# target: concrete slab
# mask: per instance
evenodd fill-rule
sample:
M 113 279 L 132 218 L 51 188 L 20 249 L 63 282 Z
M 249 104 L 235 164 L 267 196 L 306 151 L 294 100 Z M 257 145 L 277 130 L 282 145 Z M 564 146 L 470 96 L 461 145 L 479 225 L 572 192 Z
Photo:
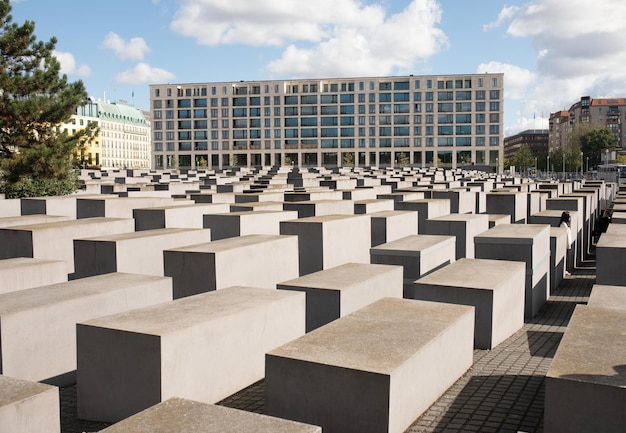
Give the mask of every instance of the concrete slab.
M 349 200 L 319 200 L 315 201 L 307 201 L 285 202 L 283 206 L 283 210 L 288 211 L 298 211 L 298 218 L 305 218 L 317 216 L 334 215 L 350 215 L 354 214 L 354 202 Z
M 456 188 L 458 189 L 440 190 L 432 190 L 432 199 L 446 199 L 450 200 L 450 213 L 455 214 L 470 214 L 475 213 L 477 204 L 476 203 L 476 194 L 464 188 Z
M 75 269 L 74 278 L 81 278 L 115 272 L 121 272 L 148 275 L 164 276 L 164 267 L 163 250 L 170 249 L 211 241 L 211 231 L 207 229 L 162 228 L 136 232 L 84 238 L 74 240 L 74 255 Z
M 528 201 L 527 203 L 527 193 L 523 192 L 505 191 L 494 191 L 486 194 L 486 212 L 489 214 L 507 214 L 511 216 L 511 222 L 521 224 L 526 223 Z
M 418 213 L 415 211 L 384 211 L 370 214 L 371 218 L 371 246 L 374 247 L 385 243 L 390 242 L 412 235 L 418 235 Z
M 31 215 L 8 217 L 0 217 L 0 228 L 8 228 L 16 226 L 36 224 L 69 220 L 70 218 L 66 216 L 51 215 L 39 214 Z
M 607 232 L 602 235 L 596 245 L 596 283 L 602 285 L 611 285 L 626 286 L 626 272 L 624 272 L 624 263 L 626 263 L 626 226 L 622 225 L 610 224 Z
M 354 202 L 354 214 L 363 214 L 367 213 L 371 214 L 376 212 L 393 211 L 394 209 L 394 200 L 374 199 L 370 199 L 368 200 L 360 200 Z
M 374 247 L 370 251 L 371 263 L 403 266 L 403 279 L 410 284 L 415 280 L 455 261 L 456 241 L 455 236 L 433 235 L 412 235 L 404 238 Z
M 544 427 L 545 432 L 566 432 L 571 433 L 594 432 L 622 432 L 626 423 L 626 375 L 624 364 L 626 357 L 626 336 L 623 331 L 623 325 L 626 320 L 626 310 L 577 305 L 551 364 L 546 376 Z
M 133 217 L 135 220 L 135 231 L 151 230 L 163 228 L 203 228 L 203 215 L 207 214 L 226 213 L 230 211 L 229 205 L 224 203 L 207 203 L 195 204 L 190 204 L 178 206 L 167 206 L 133 210 Z
M 396 210 L 414 211 L 418 211 L 418 234 L 425 234 L 425 219 L 448 215 L 451 213 L 450 200 L 446 199 L 421 199 L 417 200 L 405 201 L 396 203 Z
M 346 263 L 369 263 L 369 250 L 371 246 L 371 217 L 366 214 L 361 215 L 332 215 L 313 217 L 281 222 L 279 227 L 282 235 L 298 235 L 299 276 L 322 270 L 331 268 Z
M 68 274 L 74 274 L 74 255 L 73 240 L 89 236 L 98 236 L 108 234 L 125 233 L 134 232 L 134 220 L 130 219 L 108 218 L 90 218 L 81 220 L 69 220 L 11 227 L 0 229 L 0 259 L 20 257 L 28 257 L 55 260 L 65 260 Z
M 250 286 L 271 289 L 275 289 L 277 283 L 298 277 L 298 238 L 294 236 L 270 235 L 247 235 L 200 244 L 196 244 L 185 247 L 164 250 L 164 274 L 173 278 L 173 293 L 175 299 L 237 285 Z
M 171 282 L 170 278 L 115 273 L 23 290 L 0 295 L 0 341 L 2 374 L 31 381 L 46 381 L 53 384 L 62 385 L 74 383 L 76 364 L 76 322 L 154 304 L 166 302 L 172 299 Z
M 2 198 L 0 201 L 0 217 L 13 217 L 21 215 L 21 200 L 18 198 L 14 199 L 10 199 Z
M 492 228 L 498 225 L 503 224 L 510 224 L 511 222 L 511 216 L 507 214 L 485 214 L 488 215 L 489 223 L 489 228 Z
M 253 234 L 261 234 L 280 235 L 280 222 L 299 218 L 297 211 L 285 211 L 279 210 L 277 211 L 233 212 L 220 214 L 215 214 L 205 215 L 203 219 L 203 227 L 211 229 L 212 240 L 217 240 Z
M 550 226 L 541 224 L 512 224 L 508 225 L 499 225 L 475 237 L 475 258 L 518 261 L 524 261 L 526 266 L 525 320 L 534 317 L 549 297 L 550 265 Z
M 300 291 L 306 293 L 306 332 L 309 332 L 385 297 L 403 298 L 403 272 L 402 267 L 371 264 L 348 263 L 332 268 L 316 272 L 294 279 L 277 284 L 277 289 Z
M 188 433 L 192 432 L 197 433 L 323 433 L 320 427 L 264 415 L 191 400 L 174 397 L 155 405 L 100 431 L 100 433 L 168 433 L 175 432 Z
M 375 432 L 401 433 L 472 365 L 473 307 L 401 299 L 385 298 L 269 352 L 266 356 L 266 414 L 322 426 L 324 433 L 355 431 L 364 433 Z
M 76 216 L 78 219 L 99 217 L 120 218 L 133 218 L 133 210 L 143 208 L 169 206 L 175 203 L 174 199 L 170 197 L 118 197 L 110 195 L 97 198 L 93 197 L 87 198 L 76 198 Z
M 524 323 L 525 271 L 525 264 L 521 262 L 499 260 L 469 259 L 463 258 L 414 282 L 406 297 L 412 299 L 474 306 L 475 312 L 474 349 L 492 349 L 521 328 Z
M 474 237 L 479 234 L 483 233 L 489 229 L 489 217 L 485 214 L 467 214 L 451 213 L 453 214 L 434 218 L 430 218 L 425 221 L 425 228 L 424 233 L 428 235 L 450 235 L 456 237 L 456 259 L 467 258 L 474 258 Z
M 6 376 L 0 374 L 0 431 L 8 433 L 61 433 L 59 409 L 60 405 L 58 388 L 50 385 L 22 380 Z
M 15 258 L 0 260 L 0 294 L 12 292 L 47 285 L 64 282 L 68 280 L 66 264 L 64 261 L 27 258 Z
M 274 212 L 283 210 L 283 202 L 264 201 L 262 202 L 252 202 L 242 203 L 230 204 L 230 212 L 261 212 L 274 211 Z
M 595 307 L 626 309 L 626 288 L 623 286 L 618 286 L 594 284 L 588 300 L 587 305 Z
M 116 422 L 169 398 L 176 396 L 213 404 L 264 377 L 265 353 L 304 334 L 305 324 L 305 294 L 288 291 L 245 287 L 231 287 L 223 290 L 191 296 L 163 304 L 77 323 L 78 385 L 78 417 L 84 419 L 111 422 Z

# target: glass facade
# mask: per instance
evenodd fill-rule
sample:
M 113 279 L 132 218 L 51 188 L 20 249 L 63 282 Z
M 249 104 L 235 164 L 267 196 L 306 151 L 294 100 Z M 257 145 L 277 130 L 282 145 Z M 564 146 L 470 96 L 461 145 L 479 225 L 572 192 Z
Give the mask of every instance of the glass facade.
M 300 165 L 321 164 L 342 165 L 344 160 L 361 165 L 392 165 L 397 151 L 410 156 L 410 164 L 421 166 L 440 166 L 454 168 L 473 163 L 493 165 L 503 152 L 503 74 L 464 75 L 283 80 L 277 81 L 150 85 L 152 119 L 169 119 L 155 122 L 153 138 L 153 168 L 171 168 L 168 163 L 177 164 L 179 168 L 198 168 L 198 161 L 202 161 L 203 168 L 220 169 L 233 165 L 282 165 L 288 162 Z M 170 135 L 155 133 L 164 126 Z M 369 152 L 358 152 L 358 148 L 366 148 Z

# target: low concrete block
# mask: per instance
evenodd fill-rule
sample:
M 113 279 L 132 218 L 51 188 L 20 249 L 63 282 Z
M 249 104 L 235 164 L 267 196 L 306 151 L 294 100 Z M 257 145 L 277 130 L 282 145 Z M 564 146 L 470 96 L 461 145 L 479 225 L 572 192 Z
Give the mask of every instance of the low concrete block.
M 486 194 L 486 210 L 488 214 L 507 214 L 511 216 L 511 223 L 526 223 L 528 201 L 527 197 L 527 193 L 523 192 L 505 191 L 496 191 Z
M 456 240 L 455 236 L 433 235 L 413 235 L 375 247 L 370 250 L 370 263 L 402 266 L 405 283 L 411 283 L 417 279 L 451 263 L 455 262 Z
M 217 240 L 253 234 L 259 234 L 280 235 L 280 222 L 299 218 L 297 211 L 279 211 L 232 212 L 228 213 L 205 215 L 203 219 L 203 227 L 211 229 L 212 240 Z
M 624 263 L 626 263 L 626 226 L 622 225 L 610 224 L 607 232 L 602 235 L 596 245 L 596 283 L 602 285 L 611 285 L 626 286 L 626 272 L 624 272 Z
M 294 236 L 268 235 L 246 235 L 200 244 L 196 244 L 164 251 L 164 274 L 173 278 L 173 294 L 175 299 L 237 285 L 251 286 L 275 290 L 277 283 L 298 277 L 298 238 Z
M 384 211 L 370 214 L 371 218 L 371 246 L 373 247 L 409 236 L 418 234 L 418 213 L 415 211 Z
M 250 412 L 176 397 L 172 397 L 113 425 L 100 431 L 100 433 L 154 433 L 163 432 L 226 433 L 230 432 L 245 433 L 323 433 L 320 427 Z
M 28 257 L 55 260 L 65 260 L 68 274 L 74 273 L 74 255 L 73 240 L 90 236 L 95 236 L 134 232 L 134 220 L 130 219 L 108 218 L 90 218 L 82 220 L 69 220 L 11 227 L 0 229 L 0 259 L 20 257 Z
M 546 376 L 544 427 L 544 432 L 565 433 L 623 432 L 626 424 L 626 385 L 624 361 L 626 357 L 626 336 L 623 331 L 623 325 L 626 320 L 626 310 L 577 305 L 566 329 Z
M 328 215 L 350 215 L 354 214 L 354 202 L 349 200 L 317 200 L 315 201 L 307 201 L 285 202 L 283 206 L 283 210 L 288 211 L 298 211 L 298 218 L 303 218 Z
M 128 197 L 106 196 L 101 197 L 81 198 L 77 198 L 76 203 L 76 216 L 78 219 L 99 217 L 120 218 L 133 218 L 133 210 L 143 208 L 169 206 L 175 204 L 174 199 L 170 197 Z
M 590 295 L 588 301 L 587 305 L 597 307 L 611 308 L 626 309 L 626 289 L 622 286 L 615 286 L 594 284 Z
M 475 212 L 476 208 L 476 194 L 464 188 L 456 188 L 458 189 L 440 190 L 432 190 L 432 199 L 446 199 L 450 200 L 450 212 L 453 214 L 470 214 Z
M 251 202 L 231 204 L 230 206 L 230 212 L 258 212 L 262 211 L 264 212 L 271 211 L 275 212 L 283 210 L 283 202 L 265 201 L 261 202 Z
M 21 215 L 21 199 L 12 199 L 0 198 L 0 217 L 13 217 Z
M 305 324 L 305 294 L 288 291 L 243 287 L 232 287 L 223 290 L 201 294 L 154 306 L 78 323 L 76 329 L 78 349 L 78 416 L 83 419 L 116 422 L 169 398 L 176 396 L 212 404 L 263 378 L 265 353 L 304 334 Z
M 75 194 L 74 195 L 60 196 L 32 197 L 21 198 L 21 215 L 27 215 L 42 214 L 64 216 L 68 218 L 75 219 L 77 218 L 76 202 L 77 198 L 90 198 L 99 196 L 97 195 L 89 195 L 85 194 L 81 195 Z
M 412 299 L 475 306 L 474 347 L 478 349 L 492 349 L 520 329 L 524 323 L 525 271 L 525 264 L 521 262 L 498 260 L 472 259 L 460 259 L 460 260 L 419 279 L 412 284 L 406 297 Z
M 354 202 L 354 214 L 364 214 L 368 213 L 370 214 L 378 212 L 390 211 L 394 210 L 394 200 L 372 199 L 368 200 L 360 200 Z
M 525 320 L 534 317 L 549 297 L 550 265 L 550 226 L 542 224 L 510 224 L 497 226 L 479 235 L 474 238 L 475 250 L 475 258 L 518 261 L 523 261 L 526 265 Z
M 57 283 L 66 282 L 68 278 L 66 265 L 65 261 L 36 259 L 32 258 L 14 258 L 8 259 L 0 260 L 0 294 L 38 287 Z
M 566 228 L 558 227 L 550 227 L 550 290 L 551 292 L 557 288 L 564 278 L 566 267 L 568 251 L 567 246 L 567 235 Z
M 164 276 L 164 267 L 163 250 L 211 241 L 211 231 L 206 229 L 163 228 L 129 233 L 100 236 L 74 240 L 75 271 L 74 278 L 81 278 L 115 272 L 120 272 L 160 276 Z
M 266 397 L 265 414 L 321 426 L 325 433 L 352 432 L 380 432 L 401 433 L 472 365 L 473 307 L 401 299 L 385 298 L 269 352 L 266 356 Z
M 62 216 L 39 214 L 30 215 L 9 217 L 4 217 L 0 218 L 0 228 L 8 228 L 17 226 L 28 225 L 60 221 L 69 220 L 70 218 L 66 216 Z
M 414 211 L 418 211 L 418 234 L 425 234 L 425 223 L 426 219 L 449 215 L 451 207 L 449 199 L 421 199 L 419 200 L 415 200 L 400 202 L 396 202 L 396 210 Z
M 511 216 L 507 214 L 487 214 L 489 219 L 489 228 L 492 228 L 498 225 L 503 224 L 510 224 L 511 222 Z
M 166 302 L 172 299 L 171 282 L 170 278 L 114 273 L 8 293 L 0 295 L 0 341 L 2 374 L 31 381 L 44 381 L 60 385 L 74 383 L 76 366 L 76 322 L 154 304 Z
M 332 215 L 313 217 L 281 222 L 279 227 L 282 235 L 298 235 L 298 242 L 299 272 L 300 276 L 321 270 L 331 268 L 346 263 L 369 263 L 369 250 L 371 246 L 371 217 L 366 214 L 361 215 Z
M 343 265 L 309 274 L 299 278 L 277 284 L 277 289 L 300 291 L 306 293 L 306 332 L 309 332 L 385 297 L 403 298 L 403 272 L 402 267 L 371 264 L 348 263 Z
M 61 433 L 59 409 L 60 405 L 58 388 L 53 386 L 0 375 L 0 431 L 8 433 Z
M 203 214 L 228 213 L 230 210 L 229 205 L 225 203 L 207 203 L 205 204 L 190 204 L 179 206 L 167 206 L 133 210 L 133 216 L 135 220 L 135 231 L 152 230 L 163 228 L 203 228 Z
M 425 234 L 430 235 L 450 235 L 456 237 L 456 259 L 467 258 L 474 258 L 474 237 L 479 234 L 484 232 L 489 229 L 489 217 L 485 214 L 452 214 L 434 218 L 430 218 L 425 221 Z

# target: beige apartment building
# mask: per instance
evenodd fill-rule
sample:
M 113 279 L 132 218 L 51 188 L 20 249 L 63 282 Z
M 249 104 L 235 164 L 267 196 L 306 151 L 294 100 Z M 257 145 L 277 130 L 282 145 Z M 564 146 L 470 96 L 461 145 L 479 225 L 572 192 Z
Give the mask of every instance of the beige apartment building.
M 152 168 L 202 168 L 219 169 L 237 166 L 245 167 L 278 165 L 311 166 L 388 166 L 397 165 L 434 166 L 454 168 L 471 165 L 494 169 L 496 164 L 503 159 L 503 74 L 488 74 L 312 79 L 155 84 L 150 86 L 150 97 L 152 124 Z

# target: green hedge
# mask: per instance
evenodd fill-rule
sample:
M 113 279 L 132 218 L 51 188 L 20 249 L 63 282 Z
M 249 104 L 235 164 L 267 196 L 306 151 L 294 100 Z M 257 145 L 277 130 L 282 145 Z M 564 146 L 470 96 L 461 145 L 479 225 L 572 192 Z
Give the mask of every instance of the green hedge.
M 67 195 L 76 192 L 79 188 L 79 184 L 78 177 L 74 174 L 70 174 L 70 176 L 64 179 L 34 179 L 28 176 L 22 176 L 15 182 L 9 182 L 5 180 L 0 180 L 0 193 L 4 193 L 7 199 L 13 198 L 49 196 Z

